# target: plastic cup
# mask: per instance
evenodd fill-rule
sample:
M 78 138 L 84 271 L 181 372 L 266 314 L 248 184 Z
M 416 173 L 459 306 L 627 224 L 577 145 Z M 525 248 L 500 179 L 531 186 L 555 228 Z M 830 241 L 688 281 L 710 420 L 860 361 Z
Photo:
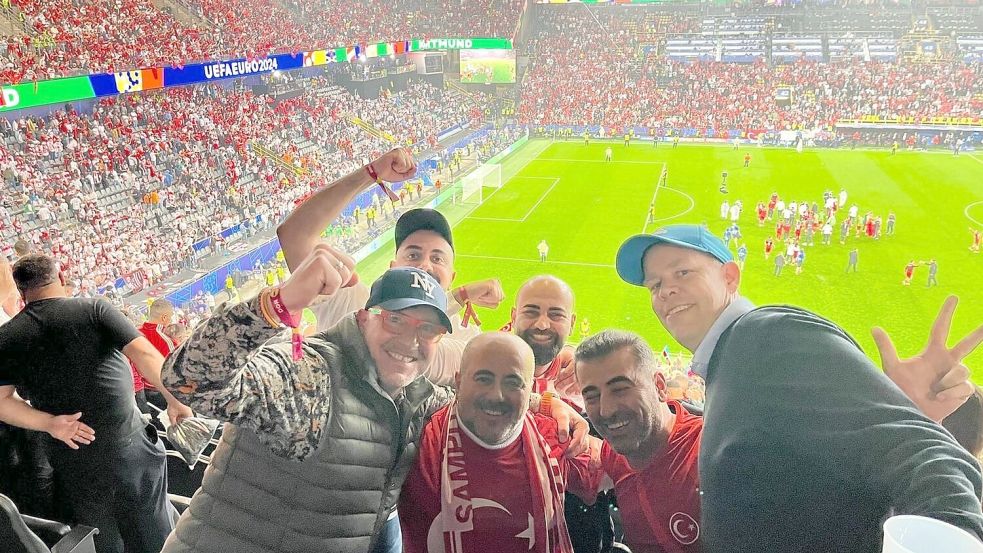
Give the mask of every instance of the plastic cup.
M 940 520 L 914 515 L 897 515 L 889 518 L 883 525 L 884 532 L 883 553 L 983 553 L 983 543 L 967 531 Z

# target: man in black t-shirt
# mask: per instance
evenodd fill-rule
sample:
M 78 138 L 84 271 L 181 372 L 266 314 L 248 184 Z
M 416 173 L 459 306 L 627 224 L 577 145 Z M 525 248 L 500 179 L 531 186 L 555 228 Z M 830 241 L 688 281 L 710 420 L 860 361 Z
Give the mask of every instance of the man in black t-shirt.
M 48 256 L 31 254 L 20 259 L 12 268 L 15 284 L 26 303 L 25 308 L 0 329 L 0 422 L 50 434 L 49 451 L 61 497 L 68 507 L 73 522 L 100 528 L 95 542 L 99 553 L 158 553 L 173 526 L 172 509 L 168 503 L 165 454 L 154 430 L 145 428 L 134 400 L 133 381 L 125 354 L 143 376 L 165 394 L 172 423 L 193 413 L 164 389 L 159 376 L 163 357 L 115 307 L 105 300 L 67 298 L 57 263 Z M 27 393 L 30 405 L 19 397 L 14 386 Z

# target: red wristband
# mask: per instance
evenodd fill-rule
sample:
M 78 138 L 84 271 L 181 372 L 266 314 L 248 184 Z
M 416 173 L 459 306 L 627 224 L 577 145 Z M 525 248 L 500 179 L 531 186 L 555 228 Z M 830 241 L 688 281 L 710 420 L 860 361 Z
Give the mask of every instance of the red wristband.
M 472 319 L 477 325 L 481 325 L 470 299 L 466 288 L 462 286 L 454 290 L 452 294 L 456 301 L 463 306 L 464 310 L 461 326 L 467 328 Z
M 370 162 L 364 168 L 369 175 L 383 191 L 390 200 L 390 201 L 395 202 L 399 200 L 399 198 L 381 179 Z
M 296 328 L 298 324 L 285 306 L 280 295 L 280 289 L 274 289 L 270 296 L 271 305 L 275 313 L 283 324 L 292 328 Z
M 292 359 L 297 362 L 303 358 L 303 338 L 299 326 L 299 321 L 295 322 L 293 317 L 285 306 L 280 296 L 280 290 L 277 288 L 270 293 L 270 301 L 274 311 L 282 323 L 292 329 L 291 344 Z

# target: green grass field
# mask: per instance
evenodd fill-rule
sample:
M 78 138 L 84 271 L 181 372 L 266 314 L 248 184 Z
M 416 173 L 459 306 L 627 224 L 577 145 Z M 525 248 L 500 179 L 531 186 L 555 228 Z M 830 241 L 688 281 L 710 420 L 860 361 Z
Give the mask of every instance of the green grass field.
M 531 276 L 549 272 L 567 281 L 577 294 L 576 314 L 590 318 L 592 333 L 611 326 L 641 332 L 657 351 L 667 344 L 673 353 L 680 349 L 651 312 L 647 290 L 622 283 L 614 269 L 615 252 L 625 238 L 665 223 L 705 223 L 719 235 L 727 225 L 719 213 L 723 197 L 718 191 L 721 170 L 729 171 L 729 202 L 741 199 L 745 207 L 740 223 L 749 252 L 741 287 L 744 294 L 757 304 L 790 303 L 806 307 L 843 325 L 878 362 L 869 328 L 879 324 L 889 332 L 902 356 L 914 355 L 924 346 L 932 322 L 947 293 L 961 297 L 950 336 L 950 345 L 983 322 L 983 254 L 970 253 L 970 225 L 983 228 L 983 156 L 903 152 L 893 157 L 886 151 L 789 150 L 748 147 L 681 145 L 676 149 L 638 142 L 627 148 L 620 142 L 549 142 L 535 139 L 503 161 L 503 188 L 485 190 L 485 201 L 463 218 L 462 206 L 446 206 L 455 227 L 457 283 L 492 277 L 501 278 L 508 299 L 498 310 L 478 312 L 487 330 L 507 322 L 517 286 Z M 774 262 L 764 260 L 763 241 L 775 232 L 772 222 L 758 228 L 753 207 L 776 190 L 784 200 L 819 201 L 827 188 L 837 194 L 842 187 L 849 193 L 848 202 L 885 217 L 892 209 L 897 215 L 896 235 L 875 241 L 852 236 L 840 246 L 836 229 L 832 246 L 823 246 L 818 232 L 815 246 L 807 248 L 804 272 L 798 275 L 788 266 L 780 277 L 773 276 Z M 902 286 L 903 268 L 908 261 L 934 258 L 939 262 L 938 287 L 926 288 L 927 268 L 918 267 L 911 286 Z M 359 264 L 361 273 L 374 279 L 393 257 L 390 245 Z M 966 360 L 977 383 L 983 383 L 983 346 Z M 854 245 L 860 249 L 859 273 L 845 274 L 848 252 Z M 540 264 L 535 246 L 544 238 L 550 246 L 549 262 Z M 663 164 L 669 171 L 668 185 L 655 190 Z M 648 206 L 655 197 L 656 225 L 646 224 Z M 605 164 L 602 151 L 611 144 L 615 161 Z M 752 153 L 751 168 L 742 168 L 745 151 Z
M 515 83 L 516 63 L 514 59 L 478 59 L 462 63 L 462 72 L 461 83 L 469 84 L 504 83 Z M 487 68 L 491 68 L 493 76 L 490 82 L 485 73 Z M 471 78 L 467 78 L 464 74 L 470 72 L 475 72 Z

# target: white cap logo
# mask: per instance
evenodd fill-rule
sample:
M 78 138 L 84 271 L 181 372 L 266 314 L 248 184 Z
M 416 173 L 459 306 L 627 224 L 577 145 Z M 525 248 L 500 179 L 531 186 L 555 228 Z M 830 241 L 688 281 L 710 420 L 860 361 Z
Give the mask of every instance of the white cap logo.
M 412 272 L 413 280 L 411 287 L 422 289 L 428 298 L 434 299 L 433 290 L 435 287 L 435 283 L 431 280 L 426 278 L 420 273 L 416 271 Z

